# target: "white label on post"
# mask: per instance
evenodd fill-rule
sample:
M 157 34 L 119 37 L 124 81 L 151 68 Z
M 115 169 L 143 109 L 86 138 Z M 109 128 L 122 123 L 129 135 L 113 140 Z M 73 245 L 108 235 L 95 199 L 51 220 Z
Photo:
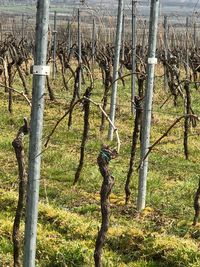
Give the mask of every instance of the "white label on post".
M 148 64 L 157 64 L 157 58 L 148 58 Z
M 33 65 L 32 68 L 32 74 L 35 75 L 42 75 L 46 76 L 50 75 L 50 66 L 40 65 Z

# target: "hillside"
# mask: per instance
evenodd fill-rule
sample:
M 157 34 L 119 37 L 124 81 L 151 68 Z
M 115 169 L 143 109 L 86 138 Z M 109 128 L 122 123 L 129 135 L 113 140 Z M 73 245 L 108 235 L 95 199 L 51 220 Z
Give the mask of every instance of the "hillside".
M 37 228 L 36 254 L 32 257 L 38 267 L 200 267 L 200 141 L 200 77 L 199 34 L 197 21 L 190 18 L 186 27 L 186 18 L 173 15 L 165 24 L 159 22 L 157 38 L 151 38 L 145 18 L 138 13 L 138 27 L 134 35 L 137 45 L 132 45 L 131 20 L 127 16 L 123 24 L 123 39 L 116 46 L 115 7 L 94 10 L 84 5 L 80 13 L 73 5 L 52 3 L 49 25 L 46 14 L 38 13 L 35 27 L 35 5 L 25 3 L 14 5 L 5 2 L 1 7 L 0 28 L 0 215 L 0 267 L 21 267 L 27 251 L 34 252 L 34 221 Z M 114 136 L 113 140 L 108 140 L 109 117 L 111 113 L 113 84 L 118 84 L 115 107 Z M 116 69 L 119 79 L 114 78 L 114 60 L 117 53 L 116 48 L 119 48 L 119 65 Z M 147 181 L 141 182 L 141 173 L 148 164 Z M 144 134 L 148 127 L 146 117 L 151 125 L 150 136 Z M 31 208 L 27 207 L 34 194 L 36 198 Z M 33 129 L 36 124 L 42 127 L 43 122 L 43 132 Z M 30 248 L 27 244 L 27 233 L 33 242 Z M 137 205 L 141 197 L 146 201 L 144 206 Z M 77 26 L 77 14 L 81 14 L 81 23 Z M 145 148 L 145 153 L 140 153 L 146 141 L 150 140 Z M 46 39 L 47 42 L 40 47 L 37 42 Z M 98 243 L 102 249 L 99 254 L 95 252 Z M 41 117 L 30 120 L 39 111 Z M 37 53 L 44 57 L 41 61 L 36 58 Z M 44 65 L 50 66 L 50 76 L 46 70 Z M 130 6 L 126 6 L 126 14 L 130 14 Z M 46 91 L 39 92 L 40 84 Z M 147 99 L 151 99 L 152 106 L 147 104 Z M 102 265 L 96 260 L 98 256 L 102 261 Z M 144 13 L 150 9 L 141 7 Z M 27 227 L 29 218 L 32 226 Z M 154 47 L 150 53 L 149 44 Z M 32 162 L 37 162 L 33 169 Z M 33 138 L 35 132 L 37 138 Z
M 200 3 L 194 0 L 188 1 L 190 0 L 182 0 L 176 1 L 172 0 L 166 1 L 167 0 L 162 0 L 161 5 L 162 15 L 177 15 L 181 16 L 190 15 L 194 12 L 199 12 L 200 7 Z M 116 14 L 117 4 L 117 0 L 108 1 L 104 1 L 86 0 L 85 5 L 95 9 L 99 7 L 102 11 L 105 9 L 110 12 Z M 52 10 L 58 8 L 58 5 L 64 7 L 63 12 L 67 12 L 71 7 L 76 8 L 81 7 L 85 7 L 79 3 L 81 2 L 77 0 L 58 0 L 56 1 L 52 0 L 51 2 L 52 6 Z M 149 0 L 143 1 L 138 1 L 138 10 L 140 15 L 145 15 L 145 16 L 149 14 Z M 14 0 L 15 5 L 25 5 L 26 7 L 24 11 L 17 8 L 15 13 L 21 13 L 26 11 L 27 6 L 36 5 L 36 1 L 31 0 L 27 1 L 20 1 Z M 6 1 L 0 0 L 0 4 L 2 7 L 0 11 L 6 11 L 6 7 L 7 5 L 7 12 L 9 12 L 9 5 L 13 6 L 13 1 Z M 130 6 L 130 1 L 126 0 L 124 2 L 126 11 L 129 12 Z
M 190 160 L 184 160 L 182 141 L 182 122 L 177 125 L 155 150 L 151 153 L 148 179 L 147 208 L 139 215 L 136 211 L 135 202 L 136 202 L 138 174 L 136 169 L 139 163 L 139 157 L 138 152 L 131 184 L 131 202 L 125 206 L 124 197 L 124 186 L 129 162 L 133 120 L 130 114 L 130 106 L 124 103 L 130 98 L 129 85 L 129 80 L 127 80 L 125 89 L 120 84 L 119 93 L 119 103 L 120 107 L 117 112 L 117 124 L 122 144 L 120 155 L 110 163 L 110 168 L 115 178 L 115 185 L 110 199 L 111 203 L 111 220 L 108 237 L 103 254 L 103 260 L 104 266 L 113 267 L 125 266 L 134 267 L 144 266 L 153 267 L 163 266 L 167 267 L 197 267 L 200 263 L 199 243 L 200 235 L 200 226 L 192 226 L 193 214 L 193 196 L 198 184 L 200 170 L 199 163 L 199 125 L 192 131 L 189 141 Z M 90 131 L 86 149 L 86 157 L 81 178 L 77 186 L 72 186 L 75 172 L 78 163 L 83 123 L 83 116 L 81 106 L 74 111 L 72 128 L 67 130 L 67 118 L 62 122 L 50 142 L 48 149 L 44 149 L 43 156 L 40 197 L 37 261 L 38 267 L 73 266 L 92 266 L 93 258 L 94 243 L 100 223 L 100 210 L 99 195 L 102 179 L 97 166 L 96 161 L 102 141 L 106 143 L 107 127 L 104 134 L 101 138 L 99 134 L 100 112 L 95 106 L 91 106 Z M 29 118 L 30 108 L 20 95 L 14 95 L 13 114 L 9 114 L 7 110 L 7 96 L 1 89 L 0 106 L 1 117 L 0 124 L 1 133 L 0 142 L 0 205 L 1 209 L 0 220 L 0 262 L 2 267 L 12 267 L 12 224 L 16 207 L 18 183 L 17 165 L 13 149 L 11 144 L 21 124 L 24 116 Z M 162 79 L 157 77 L 154 101 L 154 111 L 151 142 L 153 142 L 161 136 L 177 117 L 182 114 L 182 108 L 181 99 L 178 107 L 174 107 L 171 100 L 161 109 L 161 105 L 166 98 L 166 93 L 162 90 Z M 53 82 L 58 98 L 57 102 L 46 101 L 43 142 L 54 125 L 64 112 L 72 93 L 61 90 L 61 77 L 57 75 L 57 79 Z M 95 89 L 91 98 L 100 102 L 102 91 L 102 83 L 95 78 Z M 200 114 L 199 93 L 192 89 L 192 103 L 195 113 Z M 17 78 L 13 86 L 20 90 L 21 84 Z M 25 151 L 27 159 L 27 150 L 28 138 L 25 137 Z

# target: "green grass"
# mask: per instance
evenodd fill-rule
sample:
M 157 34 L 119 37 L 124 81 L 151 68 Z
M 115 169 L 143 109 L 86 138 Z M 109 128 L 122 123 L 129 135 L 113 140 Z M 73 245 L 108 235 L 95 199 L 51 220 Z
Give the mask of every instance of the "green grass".
M 200 265 L 200 254 L 198 250 L 198 243 L 200 239 L 200 226 L 192 227 L 193 213 L 193 197 L 198 184 L 200 169 L 198 162 L 199 158 L 199 125 L 191 131 L 189 142 L 190 157 L 188 161 L 184 160 L 183 147 L 183 121 L 179 123 L 157 147 L 150 153 L 147 198 L 147 208 L 139 215 L 136 210 L 135 204 L 137 195 L 138 173 L 136 169 L 139 163 L 139 151 L 137 151 L 134 173 L 131 183 L 132 194 L 130 204 L 124 207 L 124 188 L 129 162 L 131 139 L 132 135 L 133 119 L 130 113 L 130 96 L 129 81 L 127 80 L 126 88 L 122 87 L 120 83 L 118 92 L 121 106 L 117 111 L 116 122 L 122 143 L 120 155 L 110 163 L 110 168 L 115 178 L 115 183 L 111 197 L 111 222 L 107 240 L 103 253 L 103 266 L 114 267 L 160 267 L 165 266 L 182 267 L 194 267 Z M 68 131 L 67 124 L 67 118 L 61 123 L 50 141 L 48 148 L 43 150 L 40 189 L 40 201 L 38 230 L 37 267 L 76 266 L 93 266 L 93 255 L 95 240 L 101 220 L 100 214 L 99 193 L 102 180 L 96 161 L 101 144 L 107 142 L 107 135 L 108 123 L 104 134 L 100 136 L 99 132 L 100 118 L 101 114 L 97 107 L 91 105 L 90 126 L 90 133 L 86 149 L 85 162 L 79 183 L 72 187 L 75 172 L 78 165 L 80 147 L 83 125 L 83 113 L 80 105 L 74 111 L 72 128 Z M 23 116 L 30 118 L 30 108 L 20 96 L 14 95 L 13 114 L 9 114 L 7 110 L 7 96 L 2 90 L 0 94 L 0 167 L 0 205 L 1 209 L 0 220 L 0 266 L 12 266 L 12 225 L 17 202 L 18 178 L 17 164 L 12 146 L 12 142 L 23 121 Z M 180 99 L 178 108 L 174 108 L 172 99 L 160 110 L 160 106 L 167 97 L 166 93 L 161 90 L 161 81 L 157 80 L 154 101 L 154 113 L 151 138 L 152 143 L 162 135 L 178 116 L 182 114 L 183 104 Z M 53 84 L 55 92 L 62 98 L 53 103 L 47 99 L 45 109 L 43 143 L 55 123 L 65 111 L 70 99 L 72 92 L 66 93 L 55 88 L 61 88 L 61 79 L 59 75 Z M 103 88 L 99 80 L 96 80 L 92 98 L 97 101 L 101 100 Z M 192 94 L 193 109 L 198 114 L 200 110 L 200 94 L 193 89 Z M 28 137 L 24 138 L 25 143 L 26 161 L 28 156 Z M 20 89 L 20 82 L 16 79 L 15 86 Z M 21 232 L 23 237 L 24 223 L 22 223 Z

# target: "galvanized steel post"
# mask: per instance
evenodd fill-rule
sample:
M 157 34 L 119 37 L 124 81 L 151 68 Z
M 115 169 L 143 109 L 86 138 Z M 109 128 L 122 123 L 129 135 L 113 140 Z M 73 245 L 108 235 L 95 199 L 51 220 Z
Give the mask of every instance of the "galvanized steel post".
M 115 55 L 114 59 L 113 76 L 112 92 L 111 96 L 110 115 L 111 122 L 114 123 L 115 119 L 116 104 L 117 96 L 117 87 L 118 81 L 117 83 L 119 67 L 120 51 L 121 47 L 122 29 L 123 12 L 124 4 L 124 0 L 119 0 L 118 2 L 118 6 L 117 25 L 116 35 L 115 44 Z M 113 134 L 114 130 L 111 124 L 109 126 L 108 139 L 111 140 L 113 139 Z
M 56 57 L 57 41 L 57 13 L 55 10 L 54 15 L 54 22 L 53 37 L 53 70 L 52 75 L 53 73 L 53 79 L 55 79 L 56 75 Z
M 39 191 L 40 175 L 41 155 L 41 142 L 42 138 L 43 118 L 44 104 L 46 71 L 47 69 L 46 65 L 47 45 L 48 33 L 49 11 L 49 0 L 45 0 L 41 1 L 37 0 L 37 5 L 36 28 L 36 37 L 34 66 L 36 70 L 33 75 L 32 107 L 31 112 L 30 132 L 29 155 L 28 179 L 27 200 L 26 211 L 25 234 L 24 259 L 23 267 L 35 267 L 36 244 L 37 228 L 38 211 Z
M 148 44 L 149 42 L 148 53 L 148 57 L 147 78 L 147 82 L 144 103 L 144 108 L 143 106 L 144 111 L 142 125 L 142 129 L 141 152 L 141 161 L 142 161 L 139 172 L 139 180 L 138 193 L 137 206 L 138 212 L 145 208 L 146 200 L 147 177 L 148 167 L 148 157 L 144 158 L 148 150 L 150 142 L 150 131 L 152 111 L 153 88 L 154 84 L 154 72 L 156 61 L 155 55 L 156 49 L 157 34 L 158 22 L 159 0 L 151 0 L 150 24 L 149 27 L 149 37 Z
M 136 25 L 136 3 L 138 2 L 133 0 L 132 3 L 132 67 L 131 84 L 131 110 L 134 115 L 135 111 L 134 101 L 135 93 L 135 88 L 136 88 L 135 84 L 136 80 L 136 44 L 137 40 Z

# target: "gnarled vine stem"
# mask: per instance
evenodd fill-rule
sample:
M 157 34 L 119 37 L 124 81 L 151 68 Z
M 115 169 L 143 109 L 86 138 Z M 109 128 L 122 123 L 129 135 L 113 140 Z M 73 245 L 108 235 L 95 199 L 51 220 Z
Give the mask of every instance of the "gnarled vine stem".
M 105 242 L 106 234 L 108 230 L 109 225 L 110 205 L 109 197 L 113 186 L 114 184 L 114 178 L 110 173 L 109 168 L 108 170 L 109 161 L 117 156 L 117 152 L 115 149 L 113 150 L 109 148 L 110 147 L 104 145 L 101 150 L 98 156 L 97 161 L 99 168 L 101 174 L 103 178 L 103 180 L 100 193 L 101 199 L 101 207 L 102 221 L 100 230 L 99 230 L 95 245 L 94 258 L 95 263 L 95 267 L 101 267 L 102 265 L 101 261 L 102 253 L 102 249 Z
M 14 267 L 19 267 L 21 266 L 20 257 L 20 252 L 21 244 L 23 243 L 20 239 L 20 233 L 19 233 L 22 214 L 25 200 L 26 188 L 27 179 L 27 175 L 25 167 L 25 156 L 23 142 L 24 135 L 27 135 L 29 132 L 28 124 L 26 119 L 24 119 L 24 124 L 19 130 L 15 139 L 13 140 L 12 145 L 14 148 L 18 164 L 19 178 L 19 191 L 18 202 L 14 221 L 13 228 L 13 232 L 12 236 L 13 242 L 13 251 L 14 263 Z

